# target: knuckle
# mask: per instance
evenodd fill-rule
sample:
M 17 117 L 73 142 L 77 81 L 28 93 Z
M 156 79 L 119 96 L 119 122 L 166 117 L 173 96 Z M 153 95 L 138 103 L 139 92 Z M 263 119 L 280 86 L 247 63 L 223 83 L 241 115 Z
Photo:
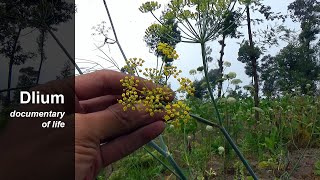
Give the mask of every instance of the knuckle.
M 88 113 L 89 111 L 89 107 L 86 105 L 88 104 L 82 103 L 81 102 L 80 106 L 82 113 Z

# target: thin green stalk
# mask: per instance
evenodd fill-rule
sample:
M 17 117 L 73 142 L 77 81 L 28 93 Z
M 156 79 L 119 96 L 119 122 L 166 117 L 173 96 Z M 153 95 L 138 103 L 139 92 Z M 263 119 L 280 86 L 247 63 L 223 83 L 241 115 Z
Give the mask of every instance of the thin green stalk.
M 107 4 L 105 0 L 103 0 L 104 5 L 107 13 L 108 15 L 108 16 L 112 29 L 115 39 L 116 44 L 117 44 L 120 51 L 123 57 L 127 64 L 127 58 L 118 39 L 116 31 L 111 17 Z M 130 67 L 129 65 L 128 67 Z
M 201 42 L 201 50 L 203 63 L 205 76 L 206 81 L 208 90 L 209 92 L 210 97 L 214 106 L 218 120 L 219 120 L 219 124 L 222 125 L 222 120 L 216 103 L 215 99 L 213 95 L 213 90 L 212 92 L 211 86 L 209 81 L 208 72 L 208 65 L 206 61 L 206 57 L 205 44 L 204 42 Z
M 185 156 L 187 163 L 188 167 L 189 165 L 188 154 L 187 150 L 188 146 L 188 144 L 187 144 L 189 140 L 188 141 L 188 137 L 186 137 L 186 124 L 184 124 L 184 139 L 183 137 L 184 141 L 184 150 Z
M 214 123 L 210 122 L 210 121 L 200 117 L 196 116 L 192 114 L 189 115 L 198 121 L 207 125 L 208 125 L 219 128 L 220 130 L 223 134 L 226 139 L 232 147 L 238 156 L 245 166 L 248 171 L 252 177 L 256 180 L 258 179 L 251 167 L 246 160 L 234 142 L 229 134 L 224 127 Z
M 159 61 L 159 55 L 157 55 L 157 60 L 156 69 L 158 69 Z
M 159 73 L 157 76 L 160 76 L 162 72 L 163 67 L 166 59 L 165 59 L 163 60 L 162 61 L 162 62 Z M 159 80 L 160 82 L 160 79 Z
M 164 148 L 167 150 L 162 149 L 153 141 L 152 141 L 147 144 L 155 149 L 165 157 L 168 158 L 170 163 L 177 172 L 182 180 L 183 180 L 187 179 L 183 173 L 180 168 L 169 153 L 167 149 L 168 148 Z M 115 37 L 115 42 L 116 42 L 127 65 L 130 69 L 131 69 L 130 65 L 127 60 L 127 58 L 118 39 L 116 31 L 114 26 L 113 23 L 107 4 L 105 0 L 103 0 L 104 5 L 107 12 L 108 16 L 111 26 L 113 33 Z M 166 147 L 167 147 L 164 142 L 163 139 L 161 141 L 162 136 L 160 134 L 160 140 L 163 146 Z
M 151 156 L 159 162 L 166 168 L 171 172 L 177 177 L 179 177 L 179 175 L 166 164 L 161 160 L 157 157 L 150 151 L 145 147 L 143 147 Z
M 192 39 L 182 36 L 181 34 L 181 37 L 186 39 L 191 41 L 187 41 L 181 40 L 182 41 L 180 42 L 191 43 L 199 43 L 195 40 L 197 39 L 191 38 Z M 170 34 L 166 33 L 167 36 L 169 36 L 165 38 L 171 38 L 171 39 L 176 41 L 181 41 L 177 39 L 171 36 Z M 164 25 L 152 12 L 151 13 L 156 20 L 162 25 Z M 189 34 L 184 33 L 187 35 Z M 160 33 L 159 35 L 161 35 Z
M 175 167 L 175 168 L 177 172 L 180 176 L 180 179 L 183 180 L 187 180 L 187 178 L 179 167 L 178 165 L 171 155 L 169 155 L 168 158 L 169 163 L 174 167 Z
M 181 22 L 179 23 L 184 26 L 194 37 L 193 37 L 185 32 L 186 31 L 181 31 L 184 33 L 188 36 L 192 38 L 193 39 L 198 39 L 200 38 L 198 34 L 194 29 L 190 23 L 189 22 L 188 20 L 184 15 L 183 19 L 180 19 L 180 18 L 176 16 L 176 19 Z M 188 27 L 183 23 L 183 21 L 184 19 L 187 23 Z M 182 28 L 177 27 L 180 29 Z
M 161 147 L 162 145 L 162 149 L 166 151 L 167 152 L 168 152 L 168 148 L 164 141 L 163 136 L 159 136 Z
M 236 145 L 233 141 L 231 137 L 227 131 L 226 131 L 224 127 L 223 127 L 220 129 L 222 133 L 223 133 L 225 137 L 236 153 L 242 162 L 245 166 L 248 171 L 252 177 L 256 180 L 258 179 L 256 175 L 251 167 L 242 154 Z
M 147 145 L 155 149 L 156 150 L 162 155 L 166 158 L 167 158 L 169 162 L 173 167 L 176 171 L 179 176 L 177 177 L 182 180 L 187 180 L 187 178 L 184 174 L 181 169 L 175 161 L 170 153 L 171 152 L 166 152 L 160 147 L 155 143 L 152 141 L 147 144 Z
M 165 151 L 158 146 L 155 142 L 151 141 L 150 143 L 149 141 L 149 146 L 153 147 L 155 149 L 161 154 L 168 159 L 170 163 L 174 168 L 177 171 L 178 175 L 177 177 L 183 180 L 187 180 L 187 179 L 180 168 L 172 157 L 169 153 L 167 149 Z M 76 63 L 75 62 L 75 61 L 66 49 L 50 29 L 51 28 L 47 27 L 47 30 L 56 41 L 61 48 L 68 57 L 69 59 L 75 66 L 79 72 L 79 74 L 83 74 L 83 73 Z M 125 60 L 126 60 L 126 57 L 123 51 L 122 50 L 120 43 L 118 45 Z M 163 163 L 162 163 L 168 170 L 173 171 L 169 168 Z M 111 20 L 110 14 L 108 13 L 110 20 Z M 166 146 L 162 140 L 163 143 L 165 147 L 167 147 Z M 162 138 L 161 134 L 160 137 Z M 176 173 L 173 174 L 177 175 Z M 114 26 L 113 29 L 114 31 Z M 105 4 L 105 1 L 104 2 Z M 106 8 L 107 10 L 107 7 Z M 116 37 L 116 34 L 115 35 Z M 116 38 L 117 40 L 117 37 Z
M 46 26 L 47 31 L 48 31 L 53 38 L 54 38 L 57 43 L 67 56 L 71 62 L 76 68 L 79 73 L 79 74 L 83 74 L 82 70 L 79 67 L 75 62 L 75 61 L 66 49 L 55 35 L 51 30 L 49 26 Z
M 199 39 L 201 37 L 198 35 L 202 33 L 200 33 L 198 34 L 195 29 L 192 25 L 188 19 L 188 17 L 187 19 L 184 15 L 185 20 L 187 23 L 187 24 L 191 29 L 191 31 L 189 30 L 191 32 L 194 32 L 195 35 L 194 35 L 196 39 Z
M 210 96 L 216 112 L 216 115 L 218 119 L 220 128 L 219 128 L 225 137 L 236 153 L 252 177 L 256 180 L 258 179 L 251 167 L 246 160 L 234 142 L 229 134 L 223 126 L 221 117 L 214 97 L 213 94 L 209 81 L 208 74 L 208 66 L 206 61 L 205 42 L 202 41 L 201 44 L 202 59 L 203 61 L 205 76 L 209 93 Z
M 221 129 L 221 126 L 217 124 L 205 119 L 192 114 L 189 115 L 198 121 L 204 124 L 209 125 L 213 127 L 215 127 L 219 129 Z

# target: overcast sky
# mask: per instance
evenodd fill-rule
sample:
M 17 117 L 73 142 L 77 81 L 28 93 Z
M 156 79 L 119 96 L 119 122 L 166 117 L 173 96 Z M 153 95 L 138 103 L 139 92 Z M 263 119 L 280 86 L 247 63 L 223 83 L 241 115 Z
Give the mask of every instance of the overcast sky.
M 150 14 L 143 14 L 138 9 L 141 4 L 147 1 L 139 0 L 128 0 L 124 1 L 114 0 L 107 1 L 119 39 L 128 58 L 135 57 L 139 57 L 146 60 L 146 66 L 154 67 L 156 60 L 153 54 L 149 53 L 148 49 L 143 41 L 144 32 L 146 28 L 156 21 Z M 109 26 L 106 12 L 102 0 L 86 1 L 80 0 L 76 0 L 77 7 L 76 22 L 76 58 L 92 60 L 99 63 L 105 68 L 111 65 L 97 55 L 104 57 L 102 53 L 97 50 L 94 44 L 99 45 L 103 45 L 103 38 L 95 37 L 91 35 L 94 32 L 91 28 L 105 20 Z M 179 60 L 174 63 L 178 68 L 183 70 L 184 74 L 183 75 L 191 78 L 188 73 L 190 69 L 195 69 L 202 65 L 199 45 L 180 43 L 176 48 L 180 56 Z M 239 78 L 244 81 L 244 85 L 249 83 L 251 81 L 244 73 L 243 65 L 237 61 L 237 53 L 240 45 L 236 42 L 241 42 L 244 38 L 236 40 L 227 40 L 224 60 L 231 62 L 232 66 L 226 71 L 232 71 L 237 73 Z M 287 6 L 294 0 L 265 0 L 264 4 L 271 6 L 274 12 L 278 12 L 287 13 Z M 115 59 L 120 66 L 124 66 L 124 61 L 116 45 L 111 45 L 103 48 L 106 53 Z M 220 46 L 216 41 L 209 44 L 213 48 L 212 57 L 216 60 L 219 56 Z M 292 23 L 290 19 L 284 24 L 292 28 L 299 29 L 299 25 Z M 274 47 L 269 50 L 272 55 L 278 52 L 281 47 Z M 210 67 L 215 69 L 216 63 L 212 63 Z M 263 28 L 273 23 L 269 23 L 264 23 Z M 89 66 L 83 64 L 83 61 L 78 60 L 82 66 Z M 246 28 L 242 28 L 241 31 L 246 34 Z M 163 0 L 158 2 L 164 3 L 169 1 Z M 172 86 L 176 86 L 174 82 Z M 112 32 L 109 33 L 112 37 Z M 282 46 L 286 44 L 283 42 Z
M 147 27 L 157 21 L 149 14 L 143 14 L 137 9 L 146 0 L 107 0 L 109 8 L 119 39 L 128 58 L 138 57 L 146 60 L 145 67 L 155 67 L 156 59 L 154 55 L 150 53 L 143 40 L 144 33 Z M 105 40 L 100 36 L 91 36 L 94 31 L 92 27 L 106 20 L 106 26 L 110 25 L 108 19 L 102 0 L 93 0 L 89 1 L 79 0 L 75 0 L 77 7 L 77 12 L 75 16 L 75 56 L 80 67 L 88 68 L 94 65 L 84 63 L 84 59 L 90 60 L 100 64 L 103 68 L 107 68 L 112 65 L 103 59 L 106 56 L 98 50 L 95 45 L 101 46 Z M 194 80 L 193 76 L 189 76 L 189 71 L 203 65 L 202 64 L 200 53 L 200 46 L 196 44 L 191 44 L 179 43 L 176 48 L 180 57 L 174 64 L 183 71 L 183 76 L 186 76 Z M 244 66 L 237 61 L 237 54 L 240 45 L 236 42 L 241 42 L 244 38 L 235 40 L 230 38 L 226 42 L 225 56 L 224 60 L 231 62 L 232 66 L 226 70 L 226 73 L 232 71 L 237 73 L 239 78 L 244 82 L 243 85 L 249 84 L 250 80 L 244 73 Z M 294 0 L 265 0 L 264 4 L 272 6 L 272 11 L 287 14 L 287 6 Z M 102 48 L 104 52 L 115 60 L 120 67 L 124 66 L 124 61 L 117 46 L 115 45 L 107 45 Z M 219 56 L 220 47 L 217 41 L 209 43 L 213 50 L 211 55 L 215 60 L 210 64 L 210 68 L 217 68 L 216 60 Z M 0 67 L 1 72 L 0 83 L 1 87 L 6 87 L 7 71 L 7 65 L 3 63 Z M 66 44 L 68 37 L 61 37 L 66 33 L 60 32 L 55 33 L 72 54 L 72 44 Z M 294 29 L 299 30 L 299 24 L 293 23 L 290 19 L 283 24 Z M 286 44 L 282 42 L 280 47 L 272 47 L 267 53 L 275 54 Z M 42 69 L 52 69 L 52 64 L 47 61 Z M 268 25 L 270 26 L 274 22 L 267 22 L 258 28 L 264 28 Z M 66 58 L 63 54 L 53 56 L 58 59 Z M 166 4 L 169 0 L 159 0 L 160 4 Z M 238 29 L 245 34 L 247 33 L 246 28 Z M 177 87 L 177 82 L 172 82 L 173 89 Z M 17 82 L 17 77 L 13 77 L 13 85 Z M 21 67 L 15 67 L 13 71 L 18 71 Z M 61 66 L 64 64 L 58 64 L 55 60 L 55 66 Z M 257 17 L 257 13 L 253 13 L 253 16 Z M 112 37 L 112 32 L 110 32 L 110 37 Z M 199 79 L 201 75 L 196 76 Z M 254 27 L 256 29 L 259 27 Z
M 157 21 L 149 14 L 143 14 L 137 9 L 146 0 L 107 0 L 107 1 L 119 39 L 128 58 L 138 57 L 146 60 L 146 67 L 155 67 L 156 59 L 154 55 L 150 53 L 143 40 L 144 33 L 146 28 Z M 98 56 L 105 57 L 96 47 L 95 44 L 99 46 L 103 44 L 104 39 L 96 36 L 92 36 L 93 31 L 92 27 L 106 20 L 108 26 L 109 24 L 108 18 L 102 0 L 75 0 L 77 7 L 77 11 L 75 21 L 75 57 L 79 59 L 87 59 L 101 64 L 103 68 L 107 68 L 111 65 Z M 181 57 L 173 64 L 183 71 L 183 76 L 190 77 L 193 81 L 193 77 L 189 75 L 189 70 L 194 69 L 202 65 L 199 45 L 180 43 L 176 49 Z M 244 73 L 243 65 L 237 61 L 237 54 L 240 45 L 236 42 L 240 42 L 244 39 L 233 40 L 227 39 L 224 59 L 232 63 L 231 68 L 227 69 L 227 72 L 233 71 L 237 73 L 239 78 L 244 81 L 243 85 L 249 84 L 250 79 Z M 264 4 L 272 6 L 272 11 L 277 12 L 287 13 L 287 6 L 294 0 L 265 0 Z M 102 47 L 105 53 L 116 60 L 120 67 L 124 66 L 124 61 L 116 45 L 111 45 Z M 7 79 L 7 63 L 0 67 L 1 74 L 0 83 L 1 87 L 6 87 Z M 213 50 L 211 55 L 215 60 L 219 58 L 220 47 L 216 40 L 215 42 L 209 43 Z M 299 30 L 299 24 L 295 24 L 288 20 L 284 25 Z M 67 37 L 62 37 L 62 29 L 61 32 L 56 32 L 56 34 L 65 45 Z M 93 65 L 83 63 L 83 60 L 76 60 L 80 67 L 89 67 Z M 281 47 L 274 47 L 270 51 L 271 55 L 279 51 Z M 52 64 L 46 62 L 43 69 L 52 68 Z M 53 56 L 59 59 L 66 57 L 62 54 Z M 216 68 L 216 63 L 211 63 L 209 68 Z M 164 4 L 169 0 L 161 0 L 157 2 Z M 264 23 L 262 29 L 273 23 L 269 23 Z M 18 71 L 21 67 L 15 66 L 13 71 Z M 239 30 L 246 34 L 246 27 Z M 72 46 L 67 46 L 68 50 L 72 53 Z M 13 81 L 16 82 L 18 77 L 14 77 Z M 176 83 L 173 81 L 173 87 L 176 87 Z M 112 31 L 109 36 L 112 37 Z

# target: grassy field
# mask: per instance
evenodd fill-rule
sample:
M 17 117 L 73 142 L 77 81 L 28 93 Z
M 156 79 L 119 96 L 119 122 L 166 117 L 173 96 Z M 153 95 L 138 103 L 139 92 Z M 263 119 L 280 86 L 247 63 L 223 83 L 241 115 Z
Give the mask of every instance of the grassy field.
M 260 179 L 320 179 L 320 104 L 320 97 L 310 96 L 287 95 L 278 99 L 263 99 L 261 102 L 261 108 L 253 108 L 253 101 L 251 98 L 239 99 L 225 98 L 217 100 L 220 112 L 224 120 L 224 125 Z M 189 179 L 251 179 L 244 166 L 238 158 L 219 130 L 210 128 L 193 120 L 192 120 L 182 127 L 173 127 L 169 125 L 163 135 L 170 152 Z M 154 156 L 165 162 L 168 162 L 159 153 L 148 147 L 144 147 L 147 149 L 142 148 L 133 154 L 107 168 L 102 172 L 98 179 L 109 179 L 113 180 L 132 179 L 177 179 L 175 175 L 153 157 Z M 189 99 L 188 101 L 193 113 L 216 123 L 216 121 L 212 105 L 209 101 L 196 99 Z M 260 115 L 260 120 L 256 123 L 254 116 L 255 111 L 258 111 Z M 219 147 L 223 147 L 224 151 L 219 151 Z M 153 156 L 145 150 L 152 152 Z

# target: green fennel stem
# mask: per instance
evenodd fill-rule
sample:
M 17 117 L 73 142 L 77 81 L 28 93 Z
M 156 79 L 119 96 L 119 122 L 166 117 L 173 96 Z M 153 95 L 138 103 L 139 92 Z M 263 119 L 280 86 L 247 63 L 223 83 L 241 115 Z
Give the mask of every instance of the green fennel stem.
M 205 42 L 201 42 L 201 50 L 203 63 L 205 75 L 208 91 L 215 109 L 217 118 L 218 118 L 219 124 L 219 128 L 227 140 L 242 162 L 245 166 L 248 171 L 252 177 L 256 180 L 258 179 L 251 167 L 246 160 L 234 142 L 229 134 L 223 126 L 221 117 L 219 113 L 218 107 L 215 100 L 210 84 L 208 74 L 208 66 L 206 61 Z M 206 121 L 201 121 L 204 122 Z

